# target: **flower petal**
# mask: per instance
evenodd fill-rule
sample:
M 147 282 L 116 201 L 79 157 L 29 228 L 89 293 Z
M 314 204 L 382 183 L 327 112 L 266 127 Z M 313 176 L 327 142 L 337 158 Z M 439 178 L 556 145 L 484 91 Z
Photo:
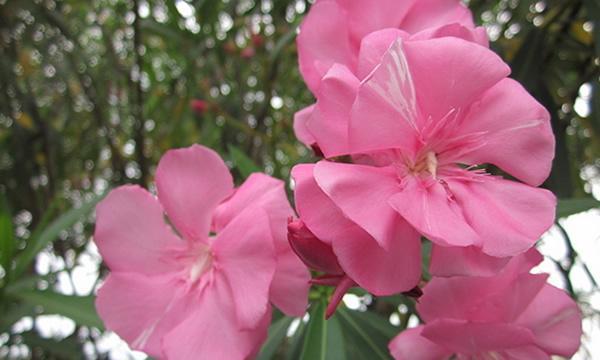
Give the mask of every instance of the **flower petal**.
M 363 79 L 369 75 L 377 65 L 381 62 L 384 55 L 399 37 L 404 40 L 410 38 L 409 34 L 399 29 L 393 28 L 387 28 L 381 30 L 375 31 L 367 35 L 362 39 L 358 58 L 357 75 L 359 79 Z
M 481 238 L 473 230 L 466 221 L 458 204 L 448 194 L 446 189 L 438 182 L 428 179 L 429 181 L 415 178 L 409 175 L 404 180 L 404 188 L 389 200 L 390 205 L 405 219 L 422 234 L 432 241 L 443 246 L 464 246 L 481 244 Z
M 485 47 L 489 47 L 489 41 L 485 27 L 479 27 L 473 28 L 469 26 L 465 26 L 458 23 L 451 23 L 439 27 L 429 28 L 419 32 L 410 37 L 411 40 L 422 40 L 445 37 L 454 37 L 461 38 L 469 42 L 473 42 Z
M 255 327 L 251 329 L 240 329 L 237 325 L 235 313 L 232 309 L 236 307 L 231 300 L 236 298 L 229 290 L 223 279 L 217 278 L 211 287 L 205 289 L 201 297 L 197 300 L 197 304 L 182 323 L 167 334 L 163 342 L 164 353 L 168 359 L 188 360 L 203 359 L 220 359 L 243 360 L 249 358 L 266 338 L 268 326 L 270 322 L 270 309 L 259 319 Z
M 421 271 L 420 240 L 418 235 L 401 219 L 392 214 L 390 226 L 391 232 L 386 234 L 389 248 L 383 249 L 373 237 L 346 216 L 334 202 L 319 187 L 313 176 L 314 165 L 298 165 L 291 171 L 296 184 L 295 194 L 298 211 L 302 220 L 319 239 L 331 244 L 341 266 L 348 276 L 362 287 L 375 294 L 381 295 L 410 290 L 418 283 Z M 375 197 L 366 202 L 374 204 L 384 204 Z M 378 219 L 385 224 L 386 214 L 379 217 L 372 214 L 373 219 Z M 333 164 L 337 166 L 348 167 L 356 165 Z M 377 188 L 368 182 L 370 189 Z
M 530 330 L 513 324 L 491 323 L 473 323 L 462 320 L 442 319 L 426 324 L 422 332 L 422 336 L 439 345 L 449 349 L 454 352 L 468 355 L 472 355 L 484 352 L 502 350 L 522 346 L 533 345 L 534 341 L 534 336 Z
M 554 195 L 548 190 L 533 187 L 516 182 L 488 176 L 478 181 L 464 181 L 460 179 L 447 178 L 450 190 L 463 211 L 465 218 L 478 235 L 483 239 L 482 249 L 486 254 L 499 257 L 510 256 L 521 253 L 529 249 L 554 222 L 556 202 Z
M 423 330 L 424 326 L 422 325 L 417 327 L 404 330 L 389 343 L 388 348 L 395 360 L 447 360 L 453 353 L 422 336 L 421 333 Z
M 150 277 L 133 273 L 111 273 L 99 289 L 96 301 L 96 308 L 107 329 L 115 332 L 122 338 L 134 349 L 142 351 L 156 357 L 163 357 L 161 346 L 161 340 L 165 334 L 183 320 L 185 313 L 182 303 L 182 294 L 177 291 L 177 283 L 175 279 L 168 276 L 156 276 Z
M 287 240 L 287 221 L 294 213 L 288 201 L 284 186 L 284 182 L 264 174 L 256 173 L 251 175 L 235 192 L 233 196 L 223 203 L 216 209 L 214 217 L 214 225 L 217 232 L 221 230 L 246 208 L 251 207 L 261 207 L 268 213 L 270 227 L 263 230 L 271 232 L 264 237 L 272 237 L 277 258 L 277 267 L 271 287 L 271 299 L 278 308 L 288 315 L 293 316 L 299 316 L 303 314 L 307 305 L 307 296 L 309 288 L 310 273 L 302 263 L 294 254 Z
M 355 76 L 347 67 L 338 64 L 334 64 L 325 75 L 322 80 L 319 89 L 317 99 L 317 103 L 311 117 L 306 124 L 307 128 L 313 136 L 323 153 L 327 157 L 333 157 L 341 155 L 348 154 L 348 125 L 350 117 L 350 113 L 359 85 L 359 81 Z
M 349 0 L 338 0 L 338 3 L 346 10 L 349 18 L 349 26 L 353 42 L 358 45 L 361 39 L 371 33 L 377 30 L 387 28 L 398 28 L 408 12 L 409 12 L 412 6 L 420 0 L 406 0 L 402 1 L 392 0 L 363 0 L 359 1 Z
M 326 161 L 316 163 L 314 170 L 314 177 L 321 190 L 341 209 L 345 216 L 361 227 L 373 237 L 382 247 L 387 248 L 392 242 L 397 240 L 398 230 L 405 227 L 404 222 L 388 204 L 388 199 L 400 190 L 394 170 L 388 167 L 383 168 L 361 165 L 337 163 Z
M 317 142 L 314 137 L 307 128 L 306 125 L 307 122 L 310 118 L 314 110 L 315 105 L 313 104 L 302 109 L 294 114 L 293 126 L 295 135 L 300 142 L 301 142 L 308 147 L 310 147 Z
M 474 246 L 460 247 L 456 247 L 452 246 L 448 247 L 433 244 L 431 253 L 430 272 L 433 276 L 447 277 L 456 276 L 492 276 L 498 273 L 504 268 L 511 258 L 507 257 L 500 258 L 490 256 L 482 252 L 481 249 Z
M 208 237 L 212 213 L 218 204 L 233 191 L 233 180 L 227 167 L 217 153 L 210 149 L 199 145 L 194 145 L 186 148 L 167 151 L 160 161 L 156 173 L 156 182 L 159 199 L 165 209 L 170 220 L 176 228 L 187 240 L 196 241 L 205 241 Z
M 418 0 L 415 4 L 405 18 L 401 25 L 402 28 L 411 33 L 415 33 L 428 28 L 435 28 L 447 24 L 454 23 L 458 23 L 470 28 L 474 28 L 473 17 L 469 9 L 459 0 Z
M 414 151 L 418 143 L 418 132 L 419 112 L 415 90 L 412 78 L 412 65 L 408 63 L 405 56 L 404 47 L 408 45 L 398 38 L 387 50 L 378 66 L 361 83 L 351 114 L 350 127 L 348 131 L 350 149 L 355 153 L 362 153 L 393 148 L 401 148 L 407 151 Z
M 510 69 L 496 53 L 480 45 L 454 37 L 445 37 L 421 41 L 407 41 L 404 45 L 407 60 L 414 84 L 417 99 L 424 120 L 439 121 L 452 111 L 466 110 L 468 106 L 490 88 L 510 73 Z
M 471 107 L 460 129 L 463 134 L 485 132 L 484 145 L 463 156 L 463 162 L 469 164 L 476 164 L 489 163 L 496 165 L 517 178 L 533 186 L 539 186 L 548 176 L 551 169 L 555 143 L 550 123 L 550 116 L 547 110 L 540 104 L 517 82 L 511 79 L 504 79 L 485 93 L 481 100 Z
M 342 64 L 353 70 L 356 65 L 356 54 L 350 41 L 349 26 L 345 10 L 334 1 L 326 0 L 314 4 L 300 26 L 300 32 L 297 38 L 300 71 L 310 90 L 316 95 L 319 88 L 321 79 L 334 63 Z
M 525 310 L 519 317 L 516 322 L 531 329 L 536 339 L 536 344 L 548 353 L 562 356 L 569 358 L 577 351 L 580 345 L 582 332 L 581 317 L 581 313 L 576 304 L 565 292 L 550 285 L 546 284 Z
M 158 200 L 145 190 L 137 186 L 122 186 L 112 191 L 96 208 L 96 224 L 94 240 L 104 260 L 110 269 L 114 271 L 128 271 L 149 274 L 160 274 L 171 271 L 175 271 L 182 267 L 168 257 L 168 252 L 174 250 L 181 249 L 186 246 L 185 242 L 178 238 L 165 222 L 162 208 Z
M 253 328 L 262 318 L 268 309 L 269 291 L 277 263 L 268 215 L 261 207 L 249 207 L 231 221 L 217 236 L 212 245 L 212 249 L 214 257 L 214 265 L 217 271 L 223 274 L 231 289 L 239 328 L 248 329 Z

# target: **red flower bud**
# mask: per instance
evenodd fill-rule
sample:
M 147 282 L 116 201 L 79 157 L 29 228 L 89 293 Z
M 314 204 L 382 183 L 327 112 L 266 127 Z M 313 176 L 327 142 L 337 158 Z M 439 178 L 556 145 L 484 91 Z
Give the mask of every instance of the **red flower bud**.
M 293 220 L 291 217 L 288 221 L 288 240 L 293 250 L 298 256 L 309 268 L 329 274 L 334 275 L 341 275 L 345 273 L 341 268 L 331 246 L 318 239 L 306 226 L 301 220 Z

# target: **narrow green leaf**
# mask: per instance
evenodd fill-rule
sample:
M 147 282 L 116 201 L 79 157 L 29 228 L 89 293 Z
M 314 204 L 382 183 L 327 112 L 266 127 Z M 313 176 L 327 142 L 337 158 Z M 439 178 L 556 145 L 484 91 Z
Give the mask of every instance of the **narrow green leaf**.
M 4 194 L 0 194 L 0 264 L 7 272 L 10 271 L 10 263 L 16 247 L 11 213 L 6 200 Z
M 290 317 L 283 317 L 271 324 L 268 332 L 268 336 L 266 341 L 263 345 L 259 354 L 256 360 L 265 360 L 272 359 L 273 357 L 284 340 L 286 336 L 287 330 L 294 319 Z
M 321 301 L 313 305 L 315 306 L 310 313 L 310 317 L 300 359 L 305 360 L 342 360 L 346 359 L 346 355 L 344 343 L 344 338 L 341 325 L 336 315 L 328 320 L 325 319 L 326 302 Z
M 382 331 L 383 325 L 372 326 L 369 322 L 375 321 L 372 318 L 366 321 L 366 317 L 360 318 L 357 312 L 341 307 L 336 312 L 339 316 L 340 322 L 343 328 L 346 341 L 349 347 L 348 350 L 352 354 L 351 359 L 361 359 L 365 358 L 372 359 L 383 359 L 387 360 L 391 359 L 387 347 L 390 340 L 391 330 Z
M 559 199 L 557 207 L 557 218 L 561 218 L 565 217 L 582 212 L 595 208 L 600 208 L 600 201 L 593 198 L 568 198 L 566 199 Z
M 326 360 L 327 333 L 327 323 L 325 319 L 325 311 L 326 307 L 325 303 L 321 301 L 313 305 L 313 308 L 310 312 L 310 317 L 300 359 L 305 360 Z
M 52 339 L 47 339 L 40 337 L 36 332 L 31 331 L 20 334 L 23 339 L 23 343 L 27 345 L 31 348 L 38 348 L 43 349 L 46 355 L 53 355 L 57 358 L 67 360 L 72 360 L 81 359 L 82 345 L 77 342 L 75 337 L 69 337 L 59 341 Z
M 24 272 L 27 267 L 32 262 L 36 255 L 50 243 L 54 241 L 63 230 L 67 230 L 83 217 L 88 214 L 104 196 L 97 196 L 90 201 L 77 208 L 73 208 L 62 215 L 48 226 L 41 229 L 36 229 L 33 234 L 28 240 L 26 248 L 19 255 L 16 260 L 16 264 L 14 274 L 17 277 Z
M 73 296 L 56 293 L 52 291 L 26 290 L 10 292 L 11 295 L 29 304 L 42 307 L 44 314 L 56 314 L 68 317 L 80 325 L 95 327 L 101 329 L 104 327 L 95 310 L 94 302 L 95 296 Z
M 252 173 L 261 171 L 259 167 L 241 150 L 237 147 L 230 144 L 228 147 L 230 158 L 234 165 L 238 170 L 243 177 L 246 178 Z

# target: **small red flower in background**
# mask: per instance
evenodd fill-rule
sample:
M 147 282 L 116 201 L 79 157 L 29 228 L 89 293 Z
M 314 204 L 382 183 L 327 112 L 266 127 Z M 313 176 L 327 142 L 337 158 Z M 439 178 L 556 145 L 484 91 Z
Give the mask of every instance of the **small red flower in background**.
M 198 115 L 202 115 L 206 112 L 208 108 L 208 104 L 206 101 L 199 99 L 194 99 L 190 101 L 190 106 L 193 112 Z

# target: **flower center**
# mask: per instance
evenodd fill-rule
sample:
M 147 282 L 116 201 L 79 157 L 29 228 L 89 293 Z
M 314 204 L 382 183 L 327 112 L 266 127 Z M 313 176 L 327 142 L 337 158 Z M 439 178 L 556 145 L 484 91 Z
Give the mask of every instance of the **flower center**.
M 192 283 L 194 283 L 204 275 L 211 268 L 213 261 L 213 257 L 209 247 L 207 246 L 202 246 L 195 250 L 191 257 L 192 261 L 191 265 L 189 267 L 189 278 Z
M 437 177 L 438 160 L 436 154 L 432 151 L 428 151 L 417 157 L 417 161 L 412 164 L 409 164 L 408 167 L 412 174 L 417 175 L 424 173 L 428 173 L 432 175 L 434 179 Z

